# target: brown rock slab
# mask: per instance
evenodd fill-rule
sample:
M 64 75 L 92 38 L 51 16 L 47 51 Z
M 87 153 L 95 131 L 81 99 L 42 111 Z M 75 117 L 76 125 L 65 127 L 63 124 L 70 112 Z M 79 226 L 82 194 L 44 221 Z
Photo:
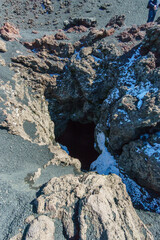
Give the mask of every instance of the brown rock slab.
M 69 238 L 80 239 L 84 240 L 89 239 L 101 239 L 101 238 L 113 240 L 114 239 L 136 239 L 140 240 L 145 239 L 153 239 L 151 234 L 139 218 L 136 213 L 132 205 L 130 198 L 127 193 L 124 185 L 119 177 L 115 175 L 103 176 L 92 173 L 87 173 L 80 176 L 68 175 L 58 178 L 52 178 L 43 189 L 43 194 L 37 198 L 37 212 L 40 214 L 47 214 L 52 218 L 60 218 L 63 224 L 65 235 Z
M 8 41 L 12 41 L 16 40 L 16 39 L 21 37 L 19 31 L 19 29 L 18 29 L 13 25 L 7 22 L 2 26 L 1 30 L 0 28 L 0 33 L 2 37 L 3 38 Z

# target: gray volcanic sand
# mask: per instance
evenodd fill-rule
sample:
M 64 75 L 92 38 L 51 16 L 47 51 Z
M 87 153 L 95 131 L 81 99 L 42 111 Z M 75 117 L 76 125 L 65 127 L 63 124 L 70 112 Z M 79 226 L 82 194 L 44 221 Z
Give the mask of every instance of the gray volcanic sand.
M 29 215 L 33 214 L 32 209 L 31 203 L 36 196 L 36 192 L 38 191 L 38 187 L 42 185 L 46 182 L 53 177 L 57 177 L 74 172 L 73 167 L 52 166 L 42 169 L 42 174 L 38 180 L 37 180 L 36 184 L 32 186 L 25 181 L 26 176 L 27 177 L 28 173 L 32 173 L 41 167 L 51 159 L 53 155 L 48 149 L 47 146 L 40 146 L 36 144 L 33 144 L 28 141 L 23 140 L 21 137 L 14 135 L 9 134 L 6 130 L 2 129 L 0 131 L 0 214 L 1 218 L 0 223 L 0 239 L 7 239 L 17 233 L 18 229 L 22 227 L 24 223 L 24 219 Z

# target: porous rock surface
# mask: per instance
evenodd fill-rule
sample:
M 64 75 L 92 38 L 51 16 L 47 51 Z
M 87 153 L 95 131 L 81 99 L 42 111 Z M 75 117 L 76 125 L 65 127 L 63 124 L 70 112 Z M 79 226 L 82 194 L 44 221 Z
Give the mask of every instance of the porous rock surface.
M 131 142 L 123 147 L 123 152 L 120 157 L 120 164 L 125 168 L 127 173 L 128 172 L 133 175 L 132 176 L 132 177 L 137 179 L 140 184 L 153 189 L 158 192 L 160 192 L 160 159 L 160 136 L 157 134 L 152 134 L 151 136 L 147 135 L 142 136 L 141 139 Z
M 45 240 L 43 239 L 49 240 L 53 240 L 54 238 L 54 233 L 55 229 L 53 221 L 48 217 L 44 215 L 42 215 L 35 219 L 31 222 L 28 230 L 25 237 L 26 240 Z
M 69 175 L 59 178 L 52 178 L 43 189 L 43 193 L 37 199 L 37 213 L 42 215 L 32 221 L 27 229 L 24 239 L 28 240 L 43 239 L 49 240 L 54 238 L 54 219 L 59 218 L 62 222 L 65 236 L 69 239 L 84 239 L 82 240 L 91 239 L 135 239 L 153 239 L 152 235 L 141 221 L 134 210 L 130 199 L 127 193 L 124 185 L 119 177 L 115 175 L 105 176 L 101 176 L 94 173 L 89 173 L 77 176 Z M 46 214 L 50 217 L 45 216 Z

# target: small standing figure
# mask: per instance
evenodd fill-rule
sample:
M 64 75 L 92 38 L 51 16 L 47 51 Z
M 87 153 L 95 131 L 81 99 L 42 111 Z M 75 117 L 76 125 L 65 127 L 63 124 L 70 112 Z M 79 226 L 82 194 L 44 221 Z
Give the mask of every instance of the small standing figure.
M 156 15 L 156 13 L 160 3 L 160 0 L 149 0 L 147 7 L 148 9 L 149 7 L 149 11 L 147 23 L 149 22 L 153 22 Z

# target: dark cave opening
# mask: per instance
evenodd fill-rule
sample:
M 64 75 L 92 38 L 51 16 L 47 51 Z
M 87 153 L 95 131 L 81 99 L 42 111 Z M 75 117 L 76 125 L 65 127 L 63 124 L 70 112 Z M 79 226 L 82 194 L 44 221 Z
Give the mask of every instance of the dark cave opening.
M 70 157 L 78 158 L 81 162 L 82 167 L 80 168 L 83 170 L 87 170 L 88 172 L 91 163 L 96 160 L 99 155 L 97 151 L 94 148 L 94 131 L 95 127 L 94 123 L 92 123 L 82 124 L 78 122 L 74 122 L 70 120 L 68 123 L 66 128 L 64 132 L 60 136 L 56 137 L 56 141 L 61 144 L 67 147 L 69 152 Z

